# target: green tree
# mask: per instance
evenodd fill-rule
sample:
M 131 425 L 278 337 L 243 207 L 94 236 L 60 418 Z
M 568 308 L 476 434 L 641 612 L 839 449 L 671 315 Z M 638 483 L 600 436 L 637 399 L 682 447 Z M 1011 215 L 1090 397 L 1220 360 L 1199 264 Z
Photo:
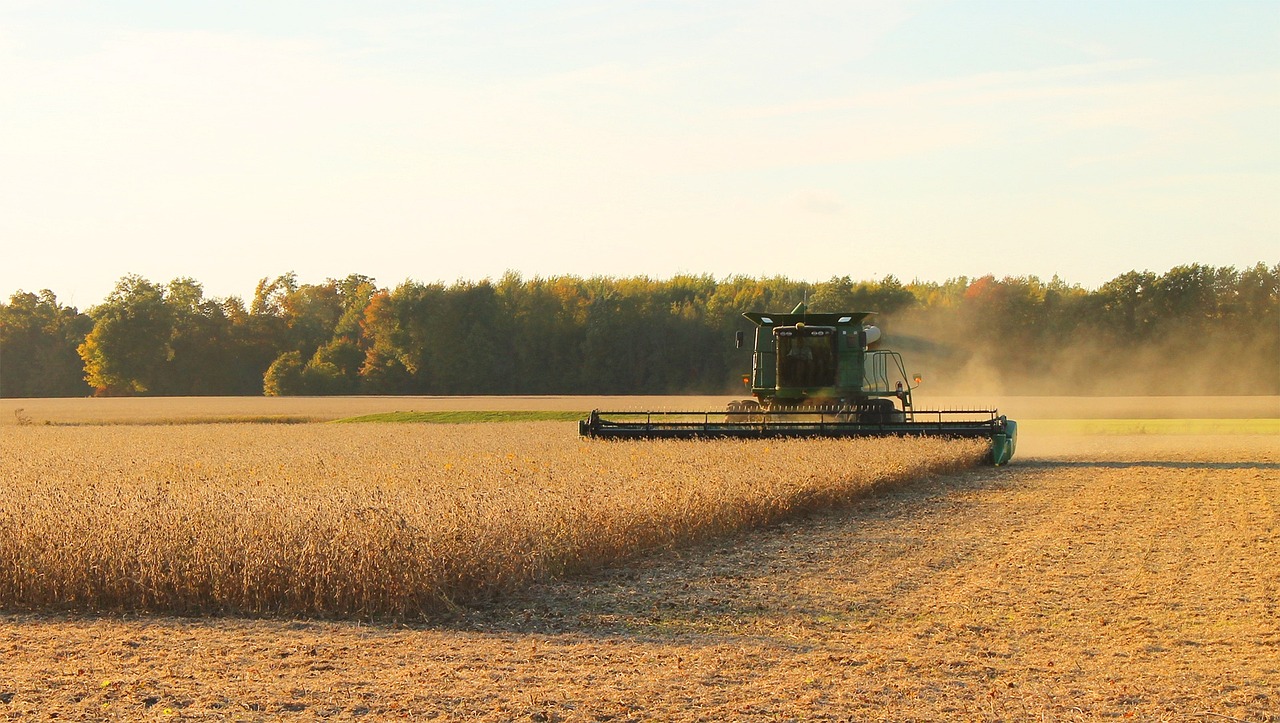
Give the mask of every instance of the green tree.
M 1154 301 L 1156 275 L 1148 271 L 1141 272 L 1131 271 L 1120 275 L 1102 285 L 1094 296 L 1094 303 L 1103 332 L 1109 333 L 1116 342 L 1144 341 L 1152 337 L 1157 327 L 1159 306 Z
M 329 279 L 320 285 L 299 284 L 295 275 L 291 272 L 273 280 L 263 279 L 258 284 L 247 321 L 246 351 L 257 356 L 270 351 L 275 359 L 267 369 L 273 378 L 262 377 L 263 388 L 270 394 L 343 394 L 358 391 L 367 342 L 364 336 L 363 314 L 378 290 L 370 277 L 353 274 L 342 280 Z M 294 379 L 294 357 L 288 352 L 297 352 L 297 375 Z
M 165 302 L 171 312 L 172 330 L 169 342 L 169 358 L 163 368 L 155 393 L 173 395 L 200 395 L 231 394 L 236 385 L 236 360 L 239 351 L 225 304 L 221 301 L 205 299 L 202 286 L 192 278 L 172 280 L 165 289 Z
M 320 347 L 308 362 L 303 371 L 304 388 L 311 394 L 326 395 L 355 393 L 359 380 L 359 370 L 365 357 L 354 341 L 346 338 L 337 338 Z
M 305 393 L 303 377 L 303 364 L 300 352 L 295 350 L 282 353 L 278 358 L 271 363 L 264 375 L 263 386 L 263 393 L 267 396 L 291 396 Z
M 510 390 L 509 379 L 511 369 L 507 340 L 508 330 L 495 289 L 489 280 L 477 283 L 461 282 L 451 287 L 439 298 L 438 307 L 426 321 L 425 349 L 427 362 L 433 373 L 432 385 L 437 393 L 452 394 L 504 393 Z
M 39 295 L 20 291 L 12 295 L 7 304 L 0 303 L 0 397 L 46 397 L 83 396 L 91 391 L 85 382 L 83 364 L 75 350 L 92 327 L 92 319 L 73 308 L 60 305 L 52 291 L 42 290 Z
M 372 394 L 408 394 L 416 391 L 413 376 L 413 370 L 406 364 L 413 364 L 411 356 L 403 346 L 405 340 L 392 296 L 389 292 L 380 289 L 371 296 L 361 322 L 361 335 L 367 346 L 358 373 L 361 391 Z
M 1008 391 L 1093 393 L 1280 392 L 1274 361 L 1280 352 L 1280 265 L 1259 264 L 1243 270 L 1189 264 L 1158 274 L 1148 271 L 1124 273 L 1092 292 L 1054 278 L 985 276 L 903 284 L 894 276 L 862 281 L 840 275 L 818 285 L 784 278 L 677 276 L 669 279 L 552 277 L 528 279 L 509 272 L 498 281 L 424 285 L 409 281 L 388 292 L 358 273 L 319 284 L 300 284 L 293 273 L 261 281 L 248 308 L 238 299 L 206 299 L 199 282 L 180 278 L 162 287 L 136 276 L 124 277 L 110 297 L 85 315 L 58 305 L 52 294 L 18 294 L 0 308 L 0 395 L 81 393 L 81 373 L 99 394 L 337 393 L 607 393 L 740 392 L 739 377 L 751 367 L 750 353 L 732 345 L 733 332 L 756 333 L 742 311 L 787 311 L 806 297 L 812 311 L 877 310 L 887 345 L 902 350 L 915 371 L 976 369 Z
M 232 296 L 220 302 L 221 314 L 226 320 L 228 325 L 226 343 L 229 350 L 224 360 L 225 368 L 223 379 L 225 394 L 242 395 L 262 394 L 265 373 L 274 359 L 280 354 L 278 318 L 265 314 L 253 314 L 240 298 Z
M 85 365 L 85 378 L 98 395 L 124 395 L 145 393 L 155 388 L 161 377 L 163 365 L 171 358 L 172 350 L 169 344 L 173 329 L 173 313 L 165 301 L 163 288 L 137 275 L 128 275 L 120 280 L 105 302 L 88 310 L 95 326 L 77 350 Z

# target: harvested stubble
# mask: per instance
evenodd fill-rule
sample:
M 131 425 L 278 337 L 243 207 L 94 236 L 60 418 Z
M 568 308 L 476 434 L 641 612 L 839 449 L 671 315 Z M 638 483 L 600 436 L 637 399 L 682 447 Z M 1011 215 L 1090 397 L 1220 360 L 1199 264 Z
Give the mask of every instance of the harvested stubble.
M 0 608 L 36 610 L 132 610 L 165 612 L 417 618 L 485 599 L 567 571 L 616 562 L 644 551 L 681 544 L 840 503 L 869 489 L 976 464 L 986 451 L 983 442 L 910 439 L 605 443 L 579 441 L 564 423 L 493 425 L 210 426 L 35 428 L 12 429 L 0 438 L 0 455 L 6 462 L 0 481 Z

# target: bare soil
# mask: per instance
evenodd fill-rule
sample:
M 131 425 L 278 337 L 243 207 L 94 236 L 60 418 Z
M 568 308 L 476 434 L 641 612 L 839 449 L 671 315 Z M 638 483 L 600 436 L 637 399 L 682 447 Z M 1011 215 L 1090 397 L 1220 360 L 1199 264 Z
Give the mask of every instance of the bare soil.
M 864 497 L 846 508 L 646 559 L 637 564 L 542 586 L 486 609 L 460 610 L 446 623 L 423 627 L 336 622 L 118 616 L 78 617 L 9 614 L 0 616 L 0 719 L 184 719 L 235 720 L 317 719 L 568 720 L 1217 720 L 1280 721 L 1280 447 L 1275 436 L 1222 437 L 1070 437 L 1021 440 L 1015 465 L 925 480 Z

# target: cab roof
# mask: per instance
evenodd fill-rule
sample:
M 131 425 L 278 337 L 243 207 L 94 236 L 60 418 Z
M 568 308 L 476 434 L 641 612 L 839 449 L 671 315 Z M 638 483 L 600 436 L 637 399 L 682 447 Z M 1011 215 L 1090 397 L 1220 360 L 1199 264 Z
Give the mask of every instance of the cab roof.
M 875 313 L 870 311 L 825 313 L 809 313 L 805 304 L 801 302 L 790 313 L 747 312 L 742 315 L 760 327 L 787 326 L 792 326 L 798 323 L 820 326 L 861 326 L 863 319 Z

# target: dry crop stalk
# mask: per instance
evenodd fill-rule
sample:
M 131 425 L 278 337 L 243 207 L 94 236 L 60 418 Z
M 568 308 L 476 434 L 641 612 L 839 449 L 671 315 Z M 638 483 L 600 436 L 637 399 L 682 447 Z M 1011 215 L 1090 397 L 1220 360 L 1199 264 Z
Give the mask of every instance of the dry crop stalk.
M 554 422 L 502 425 L 200 425 L 161 427 L 22 427 L 0 438 L 0 457 L 15 461 L 0 475 L 0 606 L 12 609 L 135 610 L 172 612 L 374 617 L 419 617 L 500 595 L 541 579 L 839 504 L 872 487 L 977 464 L 985 452 L 982 442 L 903 439 L 605 443 L 579 441 Z

